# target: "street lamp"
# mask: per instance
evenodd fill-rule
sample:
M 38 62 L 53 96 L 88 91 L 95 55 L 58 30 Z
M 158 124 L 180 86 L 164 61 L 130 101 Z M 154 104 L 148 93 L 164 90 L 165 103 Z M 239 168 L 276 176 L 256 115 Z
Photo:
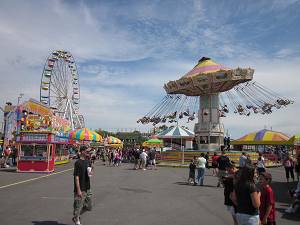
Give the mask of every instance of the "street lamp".
M 17 106 L 19 106 L 19 102 L 22 97 L 24 94 L 25 93 L 20 93 L 20 97 L 19 95 L 18 100 Z

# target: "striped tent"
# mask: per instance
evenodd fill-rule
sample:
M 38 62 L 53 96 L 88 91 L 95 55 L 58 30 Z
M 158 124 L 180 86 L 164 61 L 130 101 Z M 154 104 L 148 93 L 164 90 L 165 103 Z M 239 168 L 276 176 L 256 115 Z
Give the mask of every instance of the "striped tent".
M 160 133 L 156 135 L 158 139 L 159 138 L 191 138 L 195 137 L 194 132 L 187 129 L 183 128 L 179 126 L 175 126 Z
M 266 145 L 271 145 L 288 144 L 293 142 L 292 139 L 293 137 L 287 134 L 270 130 L 264 129 L 259 131 L 248 134 L 240 138 L 235 141 L 231 141 L 232 144 L 245 144 L 249 145 L 253 144 Z
M 120 144 L 121 142 L 121 140 L 115 137 L 111 136 L 104 138 L 104 140 L 103 141 L 109 144 Z
M 86 141 L 96 141 L 100 142 L 102 141 L 102 137 L 98 134 L 95 132 L 85 128 L 81 128 L 83 129 L 80 129 L 70 132 L 69 137 L 70 139 L 74 139 Z
M 264 129 L 263 130 L 256 132 L 248 134 L 238 139 L 238 141 L 286 141 L 293 137 L 287 134 L 270 130 Z
M 103 140 L 105 147 L 106 145 L 107 144 L 112 147 L 122 147 L 122 141 L 119 139 L 115 137 L 111 136 L 104 138 L 104 140 Z

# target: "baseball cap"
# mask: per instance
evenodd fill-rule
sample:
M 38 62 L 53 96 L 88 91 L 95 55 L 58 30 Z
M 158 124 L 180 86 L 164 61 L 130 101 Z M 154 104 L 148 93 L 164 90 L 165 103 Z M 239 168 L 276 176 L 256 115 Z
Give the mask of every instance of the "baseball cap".
M 91 151 L 91 148 L 86 146 L 81 146 L 80 149 L 81 153 L 83 151 Z

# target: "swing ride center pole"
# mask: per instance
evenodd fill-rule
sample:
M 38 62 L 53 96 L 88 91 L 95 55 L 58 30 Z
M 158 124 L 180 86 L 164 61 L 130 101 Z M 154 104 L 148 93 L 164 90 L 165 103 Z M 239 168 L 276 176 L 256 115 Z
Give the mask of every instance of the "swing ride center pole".
M 224 132 L 224 127 L 222 123 L 220 123 L 219 110 L 219 92 L 214 94 L 208 94 L 200 96 L 200 101 L 199 105 L 200 105 L 198 113 L 198 123 L 195 124 L 194 130 L 197 142 L 198 148 L 199 150 L 208 151 L 214 151 L 220 149 L 220 140 L 223 140 Z

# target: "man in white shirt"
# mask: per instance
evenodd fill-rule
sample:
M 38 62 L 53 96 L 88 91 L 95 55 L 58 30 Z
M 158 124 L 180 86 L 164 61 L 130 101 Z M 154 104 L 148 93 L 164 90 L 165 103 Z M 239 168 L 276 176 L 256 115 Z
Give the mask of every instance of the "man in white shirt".
M 145 170 L 146 170 L 145 165 L 146 167 L 147 158 L 148 156 L 146 152 L 145 153 L 145 149 L 143 149 L 143 151 L 141 155 L 142 163 L 142 169 Z

